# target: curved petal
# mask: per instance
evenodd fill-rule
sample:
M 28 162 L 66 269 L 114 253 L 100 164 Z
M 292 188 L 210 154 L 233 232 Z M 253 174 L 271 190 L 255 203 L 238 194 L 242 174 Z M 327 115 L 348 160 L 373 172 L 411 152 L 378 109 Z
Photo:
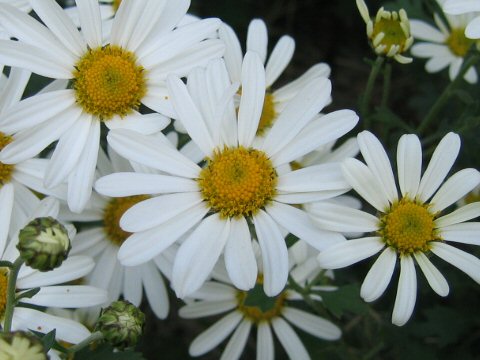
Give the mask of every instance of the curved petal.
M 291 359 L 302 360 L 309 360 L 310 357 L 305 347 L 298 336 L 286 321 L 279 317 L 273 319 L 271 323 L 275 333 L 279 339 L 287 354 Z
M 221 360 L 231 360 L 239 359 L 244 349 L 249 336 L 252 324 L 249 320 L 244 319 L 239 325 L 233 334 L 221 356 Z
M 435 227 L 440 228 L 460 223 L 476 218 L 480 216 L 480 202 L 475 202 L 473 203 L 467 204 L 454 211 L 435 220 Z
M 414 262 L 411 256 L 402 256 L 400 259 L 400 274 L 396 297 L 392 317 L 392 324 L 399 326 L 403 326 L 410 318 L 413 312 L 416 300 L 417 286 L 417 282 Z
M 384 293 L 390 282 L 394 271 L 397 258 L 397 254 L 391 247 L 387 247 L 373 264 L 363 282 L 361 288 L 360 296 L 367 302 L 371 302 L 376 300 Z
M 335 325 L 331 322 L 323 318 L 301 310 L 289 307 L 285 307 L 282 316 L 284 317 L 297 327 L 314 336 L 321 339 L 330 340 L 338 340 L 341 336 L 341 330 Z
M 295 42 L 293 38 L 289 36 L 282 36 L 277 43 L 273 49 L 270 55 L 267 63 L 265 68 L 266 76 L 266 88 L 270 87 L 278 78 L 283 72 L 290 62 L 293 56 L 295 48 Z
M 432 289 L 439 295 L 443 297 L 447 296 L 449 292 L 449 287 L 447 282 L 444 276 L 440 272 L 421 251 L 413 254 L 421 269 L 427 280 Z
M 262 64 L 264 64 L 267 56 L 268 34 L 266 25 L 264 21 L 260 19 L 255 19 L 250 22 L 248 27 L 247 36 L 247 45 L 246 43 L 247 52 L 252 51 L 256 52 L 259 56 Z
M 397 155 L 397 162 L 399 186 L 403 197 L 409 197 L 410 199 L 414 199 L 417 193 L 420 182 L 422 161 L 422 151 L 419 138 L 416 135 L 411 134 L 407 135 L 403 135 L 398 142 Z
M 434 254 L 438 256 L 447 262 L 458 268 L 469 276 L 475 281 L 480 284 L 480 259 L 472 255 L 445 243 L 440 242 L 436 242 L 432 245 L 431 250 Z

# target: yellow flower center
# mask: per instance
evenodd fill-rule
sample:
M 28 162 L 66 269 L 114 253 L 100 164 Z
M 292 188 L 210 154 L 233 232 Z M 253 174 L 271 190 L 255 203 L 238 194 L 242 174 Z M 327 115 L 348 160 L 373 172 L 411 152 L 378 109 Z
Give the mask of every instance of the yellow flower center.
M 262 112 L 257 131 L 257 135 L 260 136 L 264 134 L 265 130 L 269 129 L 273 124 L 277 116 L 274 104 L 274 98 L 272 93 L 268 92 L 265 95 L 265 97 Z
M 263 152 L 253 149 L 247 149 L 243 147 L 233 148 L 226 147 L 222 150 L 214 152 L 213 158 L 207 158 L 207 165 L 201 172 L 198 181 L 203 198 L 214 211 L 219 213 L 223 218 L 255 215 L 257 211 L 271 201 L 276 192 L 277 174 L 271 162 Z
M 14 165 L 12 164 L 5 164 L 1 162 L 0 163 L 0 188 L 5 184 L 10 182 L 12 177 L 12 174 L 14 169 Z M 13 141 L 13 137 L 3 134 L 5 133 L 0 132 L 0 152 L 5 146 Z
M 387 54 L 390 50 L 392 46 L 400 46 L 400 53 L 404 51 L 406 42 L 408 37 L 402 28 L 400 19 L 390 19 L 382 18 L 374 22 L 373 31 L 370 39 L 375 39 L 377 35 L 383 33 L 383 37 L 379 44 L 380 45 L 384 45 L 385 47 L 384 53 Z M 378 45 L 374 46 L 377 47 Z
M 272 319 L 280 316 L 284 308 L 287 297 L 287 292 L 285 291 L 274 297 L 268 297 L 264 292 L 262 275 L 260 275 L 254 288 L 248 291 L 238 291 L 236 296 L 237 302 L 237 309 L 244 314 L 245 317 L 256 324 L 263 322 L 270 322 Z
M 385 243 L 394 248 L 401 254 L 411 254 L 418 251 L 425 252 L 430 249 L 430 242 L 437 240 L 441 240 L 434 226 L 434 221 L 435 217 L 428 209 L 428 205 L 416 203 L 408 199 L 403 199 L 391 206 L 390 210 L 380 219 L 381 221 L 379 233 Z
M 115 13 L 116 12 L 117 12 L 120 5 L 122 1 L 123 0 L 113 0 L 112 6 Z
M 76 99 L 79 105 L 87 112 L 98 117 L 102 120 L 108 120 L 116 115 L 124 117 L 140 106 L 140 102 L 146 92 L 146 84 L 144 68 L 136 63 L 136 56 L 131 52 L 116 46 L 108 45 L 104 47 L 89 50 L 78 62 L 75 67 L 73 84 L 76 94 Z
M 7 293 L 8 277 L 8 273 L 4 268 L 0 268 L 0 321 L 2 320 L 5 314 L 6 305 L 7 299 Z
M 464 34 L 465 29 L 461 28 L 456 28 L 451 30 L 451 32 L 446 42 L 451 52 L 455 55 L 460 57 L 464 57 L 468 52 L 470 48 L 475 42 L 474 40 L 466 38 Z
M 132 234 L 125 231 L 120 227 L 120 219 L 126 211 L 134 205 L 149 198 L 147 195 L 138 195 L 136 196 L 112 198 L 104 209 L 103 219 L 104 225 L 104 230 L 109 240 L 116 245 L 121 246 L 126 239 Z

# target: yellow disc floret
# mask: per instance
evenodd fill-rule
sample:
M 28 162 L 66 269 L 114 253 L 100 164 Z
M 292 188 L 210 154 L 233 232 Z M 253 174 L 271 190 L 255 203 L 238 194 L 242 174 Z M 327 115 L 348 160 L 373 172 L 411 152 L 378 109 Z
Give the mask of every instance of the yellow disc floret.
M 382 217 L 379 232 L 386 244 L 394 248 L 399 254 L 411 254 L 418 251 L 425 252 L 429 250 L 432 241 L 441 240 L 437 233 L 434 224 L 435 216 L 428 209 L 428 205 L 417 203 L 408 199 L 401 199 L 398 203 L 394 204 L 388 212 Z
M 220 151 L 215 151 L 212 158 L 207 159 L 207 165 L 201 172 L 198 181 L 202 196 L 214 212 L 218 212 L 223 218 L 245 216 L 251 216 L 273 199 L 276 192 L 277 174 L 271 162 L 263 152 L 253 149 L 247 149 L 243 147 L 233 148 L 226 147 Z
M 0 322 L 3 318 L 5 313 L 7 298 L 8 273 L 5 269 L 6 268 L 0 268 Z
M 396 16 L 391 15 L 387 18 L 385 17 L 381 17 L 376 21 L 374 23 L 371 38 L 375 49 L 377 53 L 388 55 L 390 52 L 401 53 L 407 49 L 408 39 L 410 35 L 406 29 L 406 25 L 402 25 L 401 20 Z
M 475 41 L 466 37 L 464 33 L 465 29 L 461 28 L 453 28 L 446 42 L 451 52 L 455 55 L 459 57 L 465 57 L 468 52 L 470 48 L 475 42 Z
M 264 134 L 265 130 L 269 129 L 273 124 L 277 116 L 274 103 L 274 96 L 270 92 L 266 92 L 262 112 L 257 131 L 257 135 L 260 136 Z
M 249 320 L 256 324 L 263 322 L 268 322 L 277 317 L 281 316 L 287 297 L 287 292 L 285 291 L 274 297 L 269 297 L 264 293 L 263 286 L 262 275 L 259 275 L 255 287 L 249 291 L 238 291 L 236 296 L 237 302 L 237 309 Z
M 133 196 L 117 198 L 112 198 L 104 209 L 103 219 L 104 223 L 104 231 L 111 242 L 119 246 L 121 246 L 126 239 L 132 234 L 125 231 L 120 227 L 120 219 L 126 211 L 134 205 L 149 198 L 147 195 L 138 195 L 137 196 Z
M 135 55 L 131 52 L 116 46 L 108 45 L 104 47 L 89 50 L 78 62 L 75 67 L 73 84 L 78 104 L 88 113 L 97 116 L 102 120 L 108 120 L 117 115 L 122 117 L 127 115 L 140 106 L 140 102 L 146 92 L 145 68 L 137 64 Z
M 112 6 L 115 13 L 116 12 L 117 12 L 120 5 L 122 1 L 123 0 L 113 0 Z
M 14 164 L 5 164 L 1 162 L 0 163 L 0 187 L 5 184 L 10 182 L 14 168 Z M 13 137 L 3 134 L 5 133 L 0 132 L 0 151 L 7 145 L 13 141 Z

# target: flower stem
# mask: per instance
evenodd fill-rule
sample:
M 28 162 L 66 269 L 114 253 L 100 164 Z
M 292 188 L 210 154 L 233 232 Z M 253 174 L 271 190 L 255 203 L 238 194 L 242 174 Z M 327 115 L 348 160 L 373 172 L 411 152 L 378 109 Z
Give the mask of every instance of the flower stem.
M 79 343 L 67 349 L 67 353 L 74 353 L 84 348 L 93 342 L 96 341 L 103 339 L 103 334 L 99 331 L 93 333 L 88 337 Z
M 11 330 L 12 321 L 14 308 L 16 304 L 16 282 L 18 275 L 20 269 L 24 262 L 24 260 L 19 256 L 15 261 L 10 269 L 8 278 L 7 295 L 4 324 L 4 329 L 2 330 L 6 333 L 10 332 Z
M 459 72 L 454 80 L 445 88 L 443 92 L 431 108 L 430 110 L 418 127 L 417 130 L 418 134 L 423 134 L 431 124 L 436 117 L 440 111 L 445 105 L 448 99 L 449 99 L 463 79 L 466 73 L 480 58 L 479 54 L 474 54 L 471 56 L 466 58 Z
M 288 282 L 290 287 L 295 291 L 300 294 L 306 303 L 315 311 L 319 314 L 322 315 L 324 314 L 324 310 L 310 297 L 310 287 L 308 287 L 304 288 L 297 283 L 291 276 L 289 276 L 289 280 Z
M 384 76 L 384 80 L 383 87 L 381 104 L 381 108 L 385 108 L 387 105 L 389 99 L 391 83 L 392 66 L 390 62 L 385 63 Z
M 360 109 L 360 113 L 363 118 L 364 122 L 364 128 L 369 128 L 370 122 L 368 115 L 368 107 L 370 102 L 374 84 L 382 66 L 384 62 L 384 57 L 378 56 L 373 64 L 371 68 L 370 74 L 368 78 L 366 87 L 365 92 L 361 98 Z

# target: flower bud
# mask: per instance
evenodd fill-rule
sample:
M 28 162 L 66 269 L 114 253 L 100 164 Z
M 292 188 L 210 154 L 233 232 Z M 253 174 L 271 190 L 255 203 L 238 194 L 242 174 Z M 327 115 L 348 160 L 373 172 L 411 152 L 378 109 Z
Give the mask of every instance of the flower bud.
M 145 314 L 128 301 L 120 300 L 114 302 L 108 307 L 102 310 L 94 330 L 102 332 L 105 340 L 114 347 L 121 349 L 127 348 L 135 346 L 142 334 L 145 320 Z
M 19 360 L 47 360 L 47 356 L 42 342 L 37 338 L 27 333 L 20 331 L 16 332 L 8 333 L 0 333 L 0 359 Z
M 19 242 L 17 245 L 20 255 L 25 261 L 28 266 L 41 271 L 49 271 L 60 266 L 67 256 L 71 248 L 70 240 L 68 236 L 68 231 L 62 224 L 52 217 L 43 217 L 35 219 L 26 225 L 19 233 Z

